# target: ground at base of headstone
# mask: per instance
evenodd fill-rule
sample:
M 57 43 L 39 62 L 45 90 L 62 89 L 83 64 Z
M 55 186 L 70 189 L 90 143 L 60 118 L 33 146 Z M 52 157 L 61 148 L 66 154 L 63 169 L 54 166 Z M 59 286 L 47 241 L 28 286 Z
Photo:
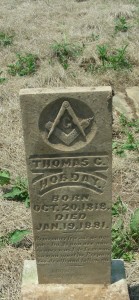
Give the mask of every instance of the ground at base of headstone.
M 24 263 L 21 294 L 22 300 L 81 300 L 129 300 L 128 290 L 126 281 L 125 276 L 124 264 L 122 260 L 112 260 L 112 266 L 111 285 L 96 284 L 45 284 L 47 285 L 42 284 L 38 284 L 37 274 L 36 261 L 34 260 L 26 260 Z

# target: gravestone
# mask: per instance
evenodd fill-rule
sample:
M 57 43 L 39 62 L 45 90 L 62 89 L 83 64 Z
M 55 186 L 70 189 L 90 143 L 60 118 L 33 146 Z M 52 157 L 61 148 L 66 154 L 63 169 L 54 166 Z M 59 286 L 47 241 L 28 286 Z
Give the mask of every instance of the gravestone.
M 110 87 L 86 88 L 78 88 L 57 89 L 29 89 L 21 90 L 20 95 L 27 166 L 28 175 L 35 248 L 37 266 L 38 278 L 39 283 L 46 284 L 50 283 L 59 284 L 95 284 L 110 283 L 111 279 L 111 183 L 112 176 L 111 172 L 112 116 L 112 106 L 111 104 L 112 92 Z

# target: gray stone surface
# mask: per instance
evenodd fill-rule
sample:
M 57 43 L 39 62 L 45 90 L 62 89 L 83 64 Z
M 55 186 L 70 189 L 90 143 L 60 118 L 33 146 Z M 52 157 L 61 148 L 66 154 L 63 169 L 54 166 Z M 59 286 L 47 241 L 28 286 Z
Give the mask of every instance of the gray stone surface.
M 25 146 L 26 152 L 32 215 L 36 257 L 39 283 L 75 284 L 90 283 L 110 283 L 111 261 L 111 150 L 112 137 L 111 133 L 112 113 L 112 107 L 111 103 L 112 93 L 110 87 L 100 87 L 94 88 L 78 88 L 56 89 L 49 90 L 45 89 L 34 89 L 22 90 L 20 94 Z
M 127 285 L 125 278 L 124 264 L 122 260 L 112 260 L 112 269 L 111 280 L 112 284 L 109 285 L 79 284 L 74 285 L 74 284 L 65 285 L 61 284 L 38 284 L 37 272 L 36 261 L 30 261 L 26 260 L 24 264 L 22 284 L 22 290 L 21 288 L 22 296 L 22 300 L 85 300 L 129 300 Z
M 112 260 L 111 275 L 111 283 L 114 283 L 122 279 L 125 279 L 126 277 L 124 265 L 124 261 L 121 259 L 114 259 Z
M 134 115 L 132 110 L 128 103 L 127 103 L 126 99 L 126 95 L 124 93 L 118 92 L 118 94 L 117 92 L 113 98 L 113 106 L 116 111 L 120 114 L 124 114 L 128 119 L 130 119 L 134 118 Z
M 136 117 L 138 117 L 139 119 L 139 87 L 137 86 L 133 86 L 135 87 L 131 87 L 126 89 L 126 93 L 129 99 L 132 100 L 133 107 L 135 108 Z

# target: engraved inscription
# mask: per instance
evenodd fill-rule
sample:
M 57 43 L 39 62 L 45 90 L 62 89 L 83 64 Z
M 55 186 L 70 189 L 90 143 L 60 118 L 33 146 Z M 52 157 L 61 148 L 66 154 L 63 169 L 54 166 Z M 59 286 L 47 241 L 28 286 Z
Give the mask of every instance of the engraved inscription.
M 77 231 L 83 231 L 93 229 L 91 230 L 98 229 L 109 229 L 109 225 L 105 221 L 105 217 L 100 223 L 98 214 L 108 212 L 112 209 L 109 203 L 103 202 L 97 202 L 94 197 L 92 197 L 90 193 L 86 194 L 74 194 L 70 195 L 66 194 L 60 194 L 55 194 L 49 195 L 49 201 L 44 200 L 42 204 L 38 202 L 32 206 L 34 213 L 39 214 L 45 214 L 48 222 L 40 223 L 40 222 L 35 224 L 36 231 L 61 231 L 63 232 L 72 230 Z M 51 219 L 49 222 L 49 215 L 51 215 Z
M 67 145 L 69 145 L 74 142 L 79 135 L 83 136 L 83 137 L 86 142 L 86 135 L 84 129 L 86 129 L 89 125 L 90 123 L 93 119 L 93 117 L 88 119 L 83 120 L 80 122 L 73 110 L 69 102 L 68 101 L 64 101 L 62 105 L 56 118 L 53 123 L 51 122 L 46 123 L 45 127 L 49 133 L 48 134 L 48 139 L 50 139 L 50 136 L 53 134 L 62 142 Z M 62 118 L 62 122 L 61 120 Z
M 89 142 L 95 135 L 96 131 L 96 126 L 94 114 L 88 106 L 84 103 L 80 103 L 78 100 L 74 99 L 74 101 L 70 99 L 66 99 L 62 98 L 64 99 L 59 99 L 53 103 L 47 106 L 42 112 L 39 122 L 39 127 L 43 140 L 48 144 L 57 149 L 72 150 L 77 148 L 81 148 L 84 144 Z M 79 108 L 80 106 L 80 112 L 78 108 Z
M 29 160 L 29 164 L 32 171 L 33 173 L 33 170 L 39 172 L 37 173 L 41 173 L 42 169 L 43 171 L 45 170 L 54 169 L 52 170 L 64 168 L 83 167 L 83 168 L 88 166 L 89 167 L 94 168 L 91 170 L 97 170 L 95 171 L 103 170 L 107 170 L 108 168 L 108 164 L 109 160 L 107 155 L 104 155 L 102 154 L 100 155 L 95 156 L 91 155 L 87 155 L 72 157 L 74 156 L 68 157 L 69 156 L 65 157 L 58 156 L 54 158 L 46 157 L 39 157 L 39 155 L 35 156 L 31 156 Z
M 33 179 L 32 182 L 38 192 L 38 196 L 37 200 L 32 206 L 33 212 L 37 217 L 34 225 L 36 240 L 36 251 L 38 259 L 38 263 L 41 265 L 46 264 L 48 265 L 54 263 L 60 265 L 66 264 L 70 266 L 73 264 L 85 264 L 91 261 L 96 263 L 101 261 L 104 263 L 108 262 L 110 252 L 107 243 L 104 250 L 104 242 L 100 245 L 99 245 L 101 234 L 110 232 L 110 221 L 105 217 L 110 215 L 111 206 L 109 201 L 104 201 L 102 196 L 107 182 L 107 175 L 109 168 L 109 158 L 107 154 L 101 153 L 94 155 L 90 153 L 86 155 L 76 153 L 76 156 L 66 155 L 64 158 L 61 154 L 54 157 L 40 156 L 31 156 L 29 160 L 30 169 L 33 175 Z M 82 250 L 78 248 L 80 244 L 74 240 L 74 245 L 68 247 L 65 243 L 59 241 L 59 246 L 57 249 L 52 237 L 52 241 L 51 247 L 46 249 L 46 244 L 42 242 L 37 242 L 40 236 L 53 233 L 58 235 L 63 234 L 89 234 L 89 238 L 84 242 L 82 239 L 84 245 Z M 96 232 L 98 236 L 93 240 L 91 235 L 95 236 Z M 84 256 L 84 251 L 88 251 L 86 256 Z M 71 191 L 73 185 L 74 187 L 74 192 Z M 39 220 L 40 214 L 42 221 Z M 66 191 L 70 188 L 69 192 Z
M 107 173 L 109 161 L 107 155 L 94 156 L 90 155 L 91 156 L 87 156 L 65 157 L 67 158 L 61 157 L 50 158 L 44 157 L 30 157 L 29 162 L 31 171 L 35 176 L 33 180 L 33 184 L 39 186 L 39 196 L 42 196 L 48 192 L 56 188 L 63 186 L 83 186 L 96 192 L 97 193 L 103 193 L 107 180 Z
M 46 213 L 53 212 L 58 212 L 60 209 L 60 207 L 62 212 L 67 211 L 65 212 L 74 211 L 91 211 L 106 210 L 110 210 L 109 206 L 108 208 L 106 204 L 107 203 L 95 203 L 89 202 L 91 203 L 81 203 L 75 204 L 77 203 L 70 204 L 64 204 L 60 205 L 54 204 L 45 204 L 39 205 L 41 204 L 35 204 L 33 205 L 33 209 L 35 212 L 39 212 L 41 211 Z M 55 195 L 55 199 L 58 199 L 59 198 L 58 194 L 56 197 Z M 57 201 L 59 200 L 55 200 Z M 65 195 L 64 196 L 65 198 Z M 68 195 L 67 196 L 68 198 Z
M 71 236 L 58 238 L 42 238 L 38 237 L 36 240 L 36 250 L 39 257 L 39 263 L 45 263 L 50 262 L 48 263 L 65 264 L 69 266 L 69 267 L 74 267 L 75 265 L 80 263 L 80 266 L 84 266 L 84 262 L 89 262 L 90 260 L 94 262 L 100 261 L 104 263 L 105 262 L 109 260 L 110 248 L 110 237 L 106 235 L 102 236 L 95 236 L 95 233 L 94 236 L 86 237 L 76 237 L 76 238 Z M 46 255 L 44 255 L 45 251 L 47 251 Z M 70 265 L 74 263 L 74 265 L 72 266 Z
M 107 227 L 105 222 L 94 221 L 96 222 L 79 222 L 78 224 L 73 222 L 60 223 L 54 222 L 56 223 L 43 223 L 45 224 L 40 223 L 36 224 L 35 229 L 38 231 L 50 231 L 55 230 L 68 231 L 72 230 L 79 231 L 83 231 L 89 229 L 109 229 L 109 227 L 108 225 Z M 86 215 L 85 214 L 81 214 L 77 215 L 78 214 L 67 215 L 65 219 L 65 215 L 57 214 L 55 218 L 59 221 L 64 220 L 66 221 L 70 219 L 73 220 L 77 219 L 79 220 L 86 219 Z

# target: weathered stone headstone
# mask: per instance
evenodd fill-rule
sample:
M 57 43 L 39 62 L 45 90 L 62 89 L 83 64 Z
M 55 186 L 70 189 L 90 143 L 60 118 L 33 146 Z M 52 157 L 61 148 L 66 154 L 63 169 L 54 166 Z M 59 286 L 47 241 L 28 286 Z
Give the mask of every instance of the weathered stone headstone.
M 110 87 L 87 88 L 78 88 L 57 89 L 32 89 L 22 90 L 20 94 L 25 145 L 26 151 L 29 186 L 36 256 L 39 283 L 72 283 L 76 284 L 80 283 L 110 283 L 111 279 L 111 161 L 111 149 L 112 137 L 111 133 L 112 115 L 111 100 L 112 92 Z

